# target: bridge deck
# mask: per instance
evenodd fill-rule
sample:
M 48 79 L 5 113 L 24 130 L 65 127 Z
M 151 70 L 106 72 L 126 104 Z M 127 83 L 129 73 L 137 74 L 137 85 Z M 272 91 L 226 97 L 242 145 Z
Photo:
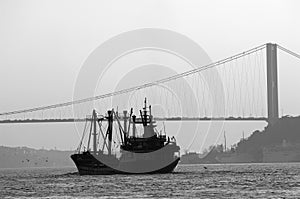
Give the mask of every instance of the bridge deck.
M 171 118 L 153 118 L 157 121 L 267 121 L 267 118 L 265 117 L 231 117 L 223 118 L 219 117 L 213 118 L 206 117 L 202 118 L 198 118 L 180 117 L 175 117 Z M 66 122 L 83 122 L 90 119 L 80 118 L 67 118 L 65 119 L 30 119 L 10 120 L 0 120 L 0 124 L 17 123 L 57 123 Z M 123 119 L 121 118 L 120 118 L 121 120 Z

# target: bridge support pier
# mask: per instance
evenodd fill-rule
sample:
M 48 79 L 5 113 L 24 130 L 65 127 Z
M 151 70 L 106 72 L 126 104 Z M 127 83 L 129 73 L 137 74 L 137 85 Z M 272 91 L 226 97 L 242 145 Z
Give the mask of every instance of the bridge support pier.
M 278 88 L 277 67 L 277 44 L 267 43 L 266 46 L 266 58 L 267 64 L 266 62 L 267 68 L 267 97 L 268 117 L 268 123 L 272 125 L 276 123 L 277 122 L 279 118 L 278 107 Z

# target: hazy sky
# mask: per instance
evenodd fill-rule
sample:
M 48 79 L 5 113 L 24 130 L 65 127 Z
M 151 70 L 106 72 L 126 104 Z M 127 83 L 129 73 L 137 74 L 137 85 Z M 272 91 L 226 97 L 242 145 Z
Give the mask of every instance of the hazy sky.
M 0 112 L 21 109 L 67 101 L 72 99 L 74 85 L 78 73 L 82 64 L 92 50 L 108 39 L 123 32 L 141 28 L 161 28 L 175 31 L 187 36 L 199 44 L 208 54 L 213 61 L 217 60 L 268 42 L 278 43 L 296 52 L 300 53 L 300 14 L 299 10 L 300 2 L 284 0 L 280 1 L 273 0 L 267 1 L 257 0 L 245 1 L 235 0 L 219 1 L 213 0 L 207 1 L 191 0 L 187 1 L 163 0 L 95 1 L 80 1 L 76 0 L 60 1 L 51 0 L 43 1 L 28 1 L 0 0 L 0 102 Z M 57 147 L 63 149 L 74 148 L 79 142 L 77 135 L 72 135 L 73 128 L 62 124 L 50 126 L 54 124 L 16 126 L 6 125 L 0 126 L 0 145 L 18 146 L 23 145 L 39 148 L 43 146 L 47 148 Z M 281 64 L 279 70 L 279 80 L 285 87 L 281 95 L 283 112 L 299 108 L 300 95 L 290 90 L 292 84 L 294 90 L 300 72 L 300 68 L 287 64 Z M 238 132 L 229 139 L 230 144 L 239 139 L 241 133 Z M 65 135 L 60 131 L 69 131 Z

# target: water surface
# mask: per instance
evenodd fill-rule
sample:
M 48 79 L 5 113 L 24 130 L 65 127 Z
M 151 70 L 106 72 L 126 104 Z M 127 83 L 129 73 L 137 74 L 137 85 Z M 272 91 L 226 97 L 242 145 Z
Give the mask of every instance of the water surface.
M 0 198 L 300 198 L 300 163 L 286 163 L 282 164 L 238 164 L 216 165 L 179 165 L 173 174 L 142 175 L 114 175 L 92 176 L 79 176 L 75 168 L 41 168 L 19 169 L 0 169 Z M 208 167 L 205 170 L 204 166 Z

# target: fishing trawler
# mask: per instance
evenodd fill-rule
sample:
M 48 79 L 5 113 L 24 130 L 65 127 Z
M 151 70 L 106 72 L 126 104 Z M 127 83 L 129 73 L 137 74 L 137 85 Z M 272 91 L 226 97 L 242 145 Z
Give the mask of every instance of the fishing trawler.
M 94 109 L 92 116 L 86 119 L 86 123 L 84 133 L 76 153 L 70 156 L 74 162 L 80 175 L 122 174 L 143 173 L 169 173 L 173 171 L 177 165 L 180 159 L 179 153 L 180 149 L 174 137 L 170 138 L 164 133 L 157 131 L 155 122 L 151 112 L 151 106 L 148 106 L 145 98 L 143 110 L 139 110 L 140 118 L 133 114 L 133 109 L 131 109 L 130 115 L 127 117 L 127 111 L 124 111 L 122 115 L 112 109 L 108 111 L 106 116 L 100 116 Z M 90 125 L 88 137 L 88 143 L 87 148 L 82 151 L 81 150 L 87 124 Z M 112 145 L 117 143 L 113 139 L 114 136 L 118 138 L 120 142 L 118 154 L 113 148 Z M 101 128 L 105 125 L 102 123 L 107 123 L 106 134 Z M 137 132 L 137 125 L 141 125 L 142 132 Z M 119 131 L 118 135 L 113 135 L 113 131 L 115 132 Z M 115 125 L 114 122 L 116 122 L 118 127 L 114 130 Z M 102 140 L 102 146 L 100 146 L 100 140 Z M 92 150 L 90 143 L 92 139 Z M 121 124 L 123 119 L 123 125 Z

